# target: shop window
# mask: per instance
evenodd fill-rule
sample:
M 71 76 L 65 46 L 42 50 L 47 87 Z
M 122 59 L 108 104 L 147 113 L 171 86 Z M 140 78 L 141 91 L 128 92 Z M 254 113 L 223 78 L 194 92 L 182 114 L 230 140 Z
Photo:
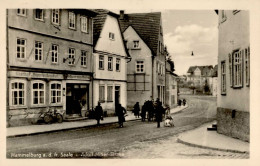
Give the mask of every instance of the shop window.
M 10 105 L 13 106 L 25 106 L 25 99 L 26 95 L 25 93 L 27 89 L 26 88 L 26 82 L 22 80 L 12 80 L 10 83 Z
M 42 61 L 43 59 L 43 43 L 41 42 L 36 41 L 35 44 L 35 61 Z
M 43 9 L 35 9 L 35 19 L 38 20 L 43 21 L 44 20 Z
M 52 9 L 52 23 L 58 25 L 60 24 L 60 13 L 59 9 Z
M 19 59 L 25 59 L 26 51 L 26 40 L 21 38 L 17 38 L 17 46 L 16 57 Z
M 72 29 L 76 29 L 76 17 L 75 13 L 70 11 L 69 14 L 69 28 Z
M 81 16 L 81 31 L 84 32 L 88 33 L 88 17 L 84 16 Z
M 87 65 L 87 52 L 85 51 L 81 51 L 81 66 L 86 67 Z
M 140 60 L 136 61 L 136 73 L 144 73 L 144 61 Z
M 99 100 L 100 102 L 104 102 L 105 100 L 105 86 L 104 85 L 100 85 L 99 88 Z
M 113 100 L 113 86 L 107 86 L 107 100 L 108 102 L 112 102 Z
M 113 70 L 113 58 L 112 57 L 108 57 L 108 70 L 111 71 Z
M 116 61 L 116 71 L 120 71 L 120 58 L 117 58 Z
M 56 83 L 51 83 L 50 86 L 50 93 L 51 103 L 53 104 L 57 104 L 61 103 L 62 99 L 61 101 L 62 97 L 62 88 L 61 83 L 60 83 L 54 82 Z
M 45 83 L 41 81 L 36 81 L 32 82 L 32 104 L 35 105 L 44 104 L 45 102 Z

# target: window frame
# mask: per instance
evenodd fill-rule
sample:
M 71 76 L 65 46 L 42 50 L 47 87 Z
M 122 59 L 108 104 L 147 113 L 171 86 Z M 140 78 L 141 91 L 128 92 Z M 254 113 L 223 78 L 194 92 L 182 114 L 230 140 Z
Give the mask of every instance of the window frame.
M 221 72 L 220 71 L 221 78 L 221 95 L 226 95 L 227 91 L 226 80 L 226 61 L 224 60 L 222 61 L 221 62 L 220 70 Z
M 51 16 L 52 14 L 51 19 L 52 24 L 56 25 L 60 25 L 60 18 L 61 14 L 60 13 L 60 9 L 52 9 Z M 55 17 L 58 16 L 57 18 Z M 55 23 L 54 21 L 55 18 Z M 59 22 L 56 22 L 57 21 Z
M 63 89 L 62 87 L 62 83 L 58 81 L 51 81 L 49 84 L 49 104 L 54 105 L 61 105 L 62 103 L 62 95 L 63 97 L 62 93 Z M 60 90 L 60 95 L 61 93 L 60 98 L 60 102 L 56 102 L 58 101 L 57 100 L 59 96 L 57 95 L 58 93 L 57 94 L 58 90 L 59 89 L 53 89 L 52 88 L 52 84 L 60 84 L 61 89 Z M 55 101 L 57 101 L 54 103 L 52 103 L 52 99 L 53 95 L 52 97 L 52 91 L 54 91 L 55 90 L 56 94 L 56 96 L 53 97 L 55 97 Z
M 245 83 L 248 88 L 250 84 L 250 47 L 249 47 L 245 49 L 245 54 L 243 55 L 245 55 L 244 59 L 244 63 L 245 69 L 244 67 L 245 73 Z
M 81 31 L 85 33 L 89 33 L 89 18 L 86 16 L 82 15 L 81 18 Z
M 71 11 L 69 11 L 68 14 L 68 28 L 74 30 L 76 30 L 76 16 L 75 12 Z M 74 23 L 74 27 L 71 27 L 71 20 L 73 25 Z
M 40 21 L 44 21 L 44 9 L 35 9 L 35 18 L 34 16 L 35 20 Z M 43 12 L 41 13 L 42 19 L 38 18 L 37 17 L 37 10 L 41 10 Z
M 241 50 L 235 50 L 232 55 L 232 66 L 233 72 L 232 70 L 233 76 L 232 74 L 233 84 L 233 88 L 242 88 L 243 86 L 243 51 Z
M 35 80 L 31 81 L 31 105 L 34 106 L 40 106 L 45 105 L 46 101 L 46 82 L 45 82 L 41 80 Z M 37 83 L 40 84 L 40 83 L 43 84 L 43 88 L 44 86 L 43 91 L 43 103 L 40 103 L 40 99 L 41 99 L 40 93 L 42 90 L 41 91 L 38 87 L 38 90 L 34 90 L 33 85 Z M 38 104 L 34 104 L 34 92 L 37 91 L 38 93 L 37 100 L 38 98 Z
M 105 85 L 104 84 L 100 84 L 99 87 L 99 102 L 103 103 L 104 101 L 105 103 Z M 102 95 L 103 98 L 101 98 L 101 91 L 100 91 L 102 86 L 103 90 L 103 95 L 102 93 L 103 97 Z
M 76 53 L 76 49 L 74 48 L 69 48 L 68 51 L 68 56 L 69 62 L 68 60 L 68 65 L 72 66 L 75 65 Z M 72 53 L 73 50 L 73 55 Z M 74 57 L 74 62 L 73 60 Z
M 52 64 L 58 64 L 59 60 L 59 45 L 55 44 L 52 44 L 51 47 L 51 60 Z M 53 46 L 56 46 L 57 50 L 53 50 Z M 57 59 L 57 61 L 53 61 L 53 56 L 54 54 L 54 59 Z
M 144 60 L 136 60 L 135 67 L 135 72 L 138 73 L 145 73 L 145 67 Z M 141 70 L 142 68 L 141 65 L 142 66 L 143 66 L 143 70 L 144 71 L 139 71 L 138 70 L 138 62 L 142 62 L 142 64 L 140 64 L 141 66 L 140 66 L 141 68 L 139 69 Z
M 109 32 L 109 39 L 111 40 L 115 40 L 115 33 L 111 32 Z
M 113 85 L 107 85 L 107 102 L 113 102 Z M 109 90 L 111 90 L 111 94 L 110 95 Z M 109 89 L 110 86 L 111 89 Z M 111 97 L 111 98 L 110 99 L 110 97 Z
M 43 42 L 39 41 L 35 41 L 34 44 L 34 60 L 37 62 L 39 62 L 43 61 L 43 57 L 44 59 L 43 55 L 45 55 L 43 53 L 44 47 Z M 41 44 L 41 48 L 36 48 L 36 43 L 40 43 Z M 36 60 L 36 50 L 38 50 L 38 56 L 38 60 Z M 41 52 L 41 53 L 39 56 L 39 52 Z M 41 57 L 41 60 L 39 60 L 40 58 L 39 57 Z
M 18 16 L 21 16 L 26 17 L 27 15 L 27 10 L 26 9 L 18 8 L 17 10 L 16 14 L 17 13 Z M 18 12 L 19 11 L 18 10 L 23 11 L 25 12 L 23 13 Z
M 27 106 L 27 82 L 26 80 L 14 79 L 12 80 L 10 80 L 9 85 L 9 106 L 16 107 L 23 107 Z M 18 87 L 18 90 L 12 90 L 12 84 L 14 83 L 22 83 L 24 87 L 23 92 L 23 104 L 22 106 L 19 102 L 19 99 L 18 98 L 22 98 L 20 97 L 18 97 L 19 95 L 19 91 L 20 91 Z M 14 105 L 13 100 L 13 94 L 12 92 L 14 91 L 18 91 L 17 94 L 18 94 L 17 97 L 17 101 L 20 104 Z M 18 86 L 19 88 L 19 85 Z
M 140 49 L 140 41 L 138 40 L 134 40 L 133 43 L 133 49 Z M 137 45 L 136 47 L 136 43 L 137 41 Z
M 113 57 L 108 57 L 108 71 L 113 71 Z
M 104 70 L 104 66 L 105 62 L 104 64 L 105 60 L 103 55 L 99 55 L 99 66 L 99 70 Z M 102 64 L 101 66 L 100 64 L 101 62 Z
M 87 67 L 87 51 L 83 50 L 81 50 L 81 58 L 80 56 L 81 60 L 81 66 L 83 67 Z M 83 55 L 84 52 L 84 57 Z M 85 64 L 85 65 L 84 66 L 84 64 Z
M 120 58 L 116 58 L 116 71 L 119 72 L 120 72 L 121 66 L 121 59 Z
M 23 38 L 18 38 L 20 37 L 16 38 L 16 58 L 21 60 L 25 60 L 26 58 L 26 50 L 27 40 Z M 22 46 L 20 43 L 18 46 L 18 40 L 24 40 L 24 46 Z M 21 53 L 22 48 L 24 48 L 24 56 L 22 59 L 21 56 L 22 51 Z M 18 51 L 18 47 L 19 45 L 20 50 L 19 54 L 20 52 L 20 57 L 18 57 L 18 53 L 17 49 Z

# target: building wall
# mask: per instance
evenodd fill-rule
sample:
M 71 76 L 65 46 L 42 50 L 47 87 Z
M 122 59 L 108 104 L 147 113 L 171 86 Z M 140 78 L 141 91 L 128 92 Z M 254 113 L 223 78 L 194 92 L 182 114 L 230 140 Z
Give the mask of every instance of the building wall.
M 132 59 L 127 65 L 127 99 L 128 109 L 132 109 L 135 103 L 139 102 L 140 106 L 144 104 L 145 100 L 150 100 L 150 96 L 152 95 L 152 55 L 151 51 L 144 41 L 143 41 L 133 28 L 131 26 L 126 29 L 124 33 L 124 37 L 127 42 L 128 49 Z M 144 62 L 144 73 L 136 73 L 136 61 L 138 60 L 143 60 Z M 134 49 L 133 47 L 133 43 L 134 39 L 139 41 L 140 48 L 138 49 Z
M 232 10 L 227 10 L 229 11 L 225 11 L 226 17 L 222 18 L 222 11 L 219 11 L 219 33 L 218 66 L 218 92 L 217 97 L 218 113 L 217 117 L 218 127 L 218 132 L 224 134 L 244 140 L 249 141 L 249 115 L 250 109 L 249 105 L 250 97 L 249 92 L 250 88 L 245 83 L 245 71 L 243 67 L 243 86 L 240 88 L 235 88 L 231 87 L 230 81 L 229 58 L 229 54 L 232 54 L 235 49 L 244 50 L 245 48 L 249 48 L 250 44 L 249 35 L 249 11 L 240 11 L 234 14 Z M 226 94 L 221 94 L 221 62 L 225 60 L 226 68 Z
M 169 73 L 167 73 L 166 76 L 166 91 L 165 96 L 166 94 L 165 101 L 165 105 L 167 105 L 171 108 L 172 108 L 177 105 L 177 86 L 178 88 L 176 77 Z
M 217 96 L 218 88 L 218 77 L 213 77 L 212 80 L 212 96 Z
M 107 15 L 99 38 L 95 47 L 94 60 L 94 91 L 93 89 L 94 95 L 94 106 L 96 106 L 99 100 L 99 85 L 105 85 L 105 100 L 101 104 L 104 111 L 107 111 L 108 115 L 114 115 L 115 111 L 115 86 L 120 86 L 120 94 L 119 103 L 124 107 L 126 107 L 127 99 L 126 83 L 127 79 L 127 56 L 123 41 L 121 32 L 117 18 L 113 17 L 114 16 Z M 113 91 L 112 95 L 113 101 L 107 101 L 107 85 L 113 86 Z M 99 58 L 100 54 L 104 56 L 104 69 L 99 69 Z M 112 70 L 108 70 L 108 57 L 113 57 Z M 116 59 L 120 59 L 120 70 L 116 72 Z M 114 40 L 109 39 L 109 32 L 114 33 Z

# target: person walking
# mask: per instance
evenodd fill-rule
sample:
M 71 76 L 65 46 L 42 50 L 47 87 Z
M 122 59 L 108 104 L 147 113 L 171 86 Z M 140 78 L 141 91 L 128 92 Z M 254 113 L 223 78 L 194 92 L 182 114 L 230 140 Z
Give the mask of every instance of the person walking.
M 144 122 L 145 121 L 146 113 L 146 104 L 147 106 L 146 102 L 146 100 L 144 104 L 142 107 L 141 113 L 142 121 Z
M 125 122 L 125 118 L 126 110 L 125 108 L 120 105 L 122 104 L 118 104 L 116 111 L 117 117 L 118 115 L 118 119 L 119 127 L 122 128 L 123 126 L 123 122 Z
M 101 125 L 100 124 L 100 120 L 103 120 L 103 110 L 100 102 L 98 102 L 98 104 L 95 108 L 95 117 L 97 121 L 97 126 Z
M 148 121 L 151 121 L 153 118 L 154 113 L 154 109 L 153 102 L 149 100 L 146 102 L 146 106 L 148 113 Z
M 156 114 L 155 112 L 157 124 L 157 128 L 160 128 L 160 123 L 162 120 L 162 116 L 164 109 L 162 106 L 162 104 L 159 100 L 159 98 L 156 102 Z
M 186 99 L 183 99 L 183 106 L 187 105 L 186 104 Z
M 134 104 L 134 116 L 137 118 L 139 118 L 140 113 L 140 109 L 139 102 L 136 102 L 135 106 Z

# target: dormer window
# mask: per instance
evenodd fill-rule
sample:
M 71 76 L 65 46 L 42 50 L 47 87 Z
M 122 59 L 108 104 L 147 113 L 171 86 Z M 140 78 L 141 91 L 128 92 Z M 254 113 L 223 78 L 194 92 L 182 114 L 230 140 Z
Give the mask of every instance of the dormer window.
M 17 15 L 22 16 L 26 16 L 26 9 L 17 9 Z
M 115 40 L 115 34 L 111 32 L 109 32 L 109 39 L 111 40 Z
M 133 41 L 133 48 L 135 49 L 140 48 L 139 41 L 140 40 L 135 40 L 137 41 Z

